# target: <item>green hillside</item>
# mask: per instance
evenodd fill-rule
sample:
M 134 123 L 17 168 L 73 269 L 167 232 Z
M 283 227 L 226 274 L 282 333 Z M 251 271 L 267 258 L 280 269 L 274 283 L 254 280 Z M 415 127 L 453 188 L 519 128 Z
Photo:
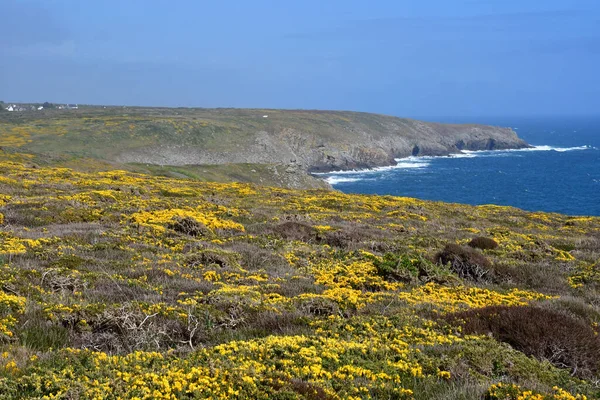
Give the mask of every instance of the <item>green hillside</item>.
M 393 158 L 414 155 L 443 155 L 467 149 L 517 148 L 527 146 L 511 129 L 477 125 L 443 125 L 374 114 L 350 112 L 288 110 L 224 109 L 166 109 L 152 108 L 92 107 L 75 110 L 53 110 L 37 112 L 7 113 L 0 114 L 0 144 L 4 148 L 63 157 L 91 158 L 110 163 L 128 164 L 132 163 L 175 166 L 236 164 L 295 165 L 305 171 L 372 167 L 396 163 Z

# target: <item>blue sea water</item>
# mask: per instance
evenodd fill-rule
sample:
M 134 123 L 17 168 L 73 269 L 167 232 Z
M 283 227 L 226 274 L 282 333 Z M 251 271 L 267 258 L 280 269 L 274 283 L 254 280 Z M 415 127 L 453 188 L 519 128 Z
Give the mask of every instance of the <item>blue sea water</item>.
M 500 151 L 466 152 L 448 157 L 412 157 L 397 160 L 398 166 L 379 168 L 374 170 L 334 172 L 320 175 L 342 192 L 353 193 L 407 196 L 430 200 L 471 204 L 492 204 L 514 206 L 525 210 L 555 212 L 573 215 L 600 215 L 600 117 L 574 117 L 570 118 L 517 118 L 466 120 L 445 118 L 435 121 L 452 123 L 473 122 L 513 128 L 522 138 L 535 147 L 531 149 Z

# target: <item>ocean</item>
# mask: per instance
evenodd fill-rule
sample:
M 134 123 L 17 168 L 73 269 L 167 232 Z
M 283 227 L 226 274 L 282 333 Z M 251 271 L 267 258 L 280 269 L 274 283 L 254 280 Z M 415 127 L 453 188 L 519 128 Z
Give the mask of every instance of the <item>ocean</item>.
M 545 118 L 460 119 L 452 118 L 436 119 L 435 122 L 462 123 L 472 122 L 512 128 L 534 148 L 520 150 L 467 152 L 446 157 L 411 157 L 397 160 L 399 165 L 368 170 L 335 172 L 317 175 L 328 181 L 335 189 L 348 193 L 376 194 L 414 197 L 421 199 L 477 205 L 486 204 L 507 205 L 531 211 L 557 212 L 570 215 L 591 215 L 600 216 L 600 117 L 580 117 L 562 118 Z

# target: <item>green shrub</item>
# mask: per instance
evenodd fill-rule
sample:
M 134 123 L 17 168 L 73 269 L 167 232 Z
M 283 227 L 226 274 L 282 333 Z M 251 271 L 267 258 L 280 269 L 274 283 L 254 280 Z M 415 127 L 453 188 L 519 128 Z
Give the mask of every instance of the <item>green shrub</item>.
M 22 323 L 17 331 L 17 336 L 21 345 L 34 350 L 41 351 L 47 351 L 50 349 L 59 349 L 65 347 L 69 342 L 69 330 L 61 325 L 57 325 L 48 321 L 44 315 L 38 311 L 30 311 L 23 316 Z
M 404 282 L 408 283 L 429 282 L 446 283 L 450 278 L 450 272 L 442 266 L 437 265 L 422 257 L 418 256 L 411 257 L 411 256 L 404 254 L 387 253 L 380 259 L 372 259 L 378 274 L 387 280 Z
M 516 265 L 505 262 L 496 263 L 493 267 L 493 274 L 494 281 L 501 283 L 503 282 L 513 286 L 541 291 L 554 294 L 569 292 L 569 288 L 565 274 L 565 271 L 561 269 L 559 265 L 553 263 L 539 262 L 520 262 Z
M 569 296 L 561 296 L 560 298 L 543 304 L 542 306 L 546 308 L 557 310 L 564 312 L 575 318 L 580 319 L 588 324 L 595 326 L 595 330 L 598 331 L 597 323 L 600 323 L 600 310 L 598 306 L 594 306 L 587 304 L 585 300 L 580 298 Z
M 50 267 L 55 268 L 61 269 L 76 270 L 82 266 L 86 261 L 82 258 L 73 254 L 67 254 L 50 263 Z

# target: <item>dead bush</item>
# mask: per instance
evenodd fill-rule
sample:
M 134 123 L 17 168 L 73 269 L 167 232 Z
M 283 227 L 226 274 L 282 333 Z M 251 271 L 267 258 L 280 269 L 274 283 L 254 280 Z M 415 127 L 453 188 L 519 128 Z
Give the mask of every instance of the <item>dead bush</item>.
M 473 248 L 477 248 L 483 250 L 490 250 L 495 249 L 499 246 L 498 244 L 494 239 L 485 237 L 474 237 L 467 245 Z
M 125 304 L 117 308 L 109 308 L 89 323 L 91 330 L 82 332 L 76 339 L 78 347 L 111 353 L 128 353 L 140 350 L 159 350 L 180 347 L 193 348 L 200 340 L 204 325 L 200 319 L 190 313 L 186 321 L 170 319 L 158 313 L 147 313 L 134 304 Z
M 302 311 L 307 314 L 318 316 L 322 316 L 339 315 L 341 312 L 338 304 L 331 300 L 321 297 L 310 297 L 299 300 L 298 308 Z
M 352 224 L 353 225 L 344 226 L 338 230 L 323 232 L 318 235 L 318 241 L 327 245 L 344 249 L 356 249 L 366 247 L 372 249 L 379 249 L 384 242 L 384 231 L 376 229 L 366 225 Z
M 200 266 L 208 266 L 212 265 L 221 268 L 226 268 L 238 266 L 238 262 L 239 254 L 216 249 L 205 249 L 203 251 L 191 254 L 186 257 L 186 265 L 192 268 Z
M 310 225 L 304 223 L 292 221 L 288 221 L 281 224 L 277 225 L 272 228 L 273 232 L 284 239 L 291 240 L 295 240 L 307 242 L 310 242 L 315 240 L 317 236 L 317 230 Z
M 170 223 L 168 224 L 168 228 L 180 233 L 191 236 L 196 237 L 205 236 L 209 234 L 210 230 L 203 224 L 190 217 L 174 217 Z
M 346 249 L 350 248 L 357 244 L 366 239 L 366 237 L 362 235 L 356 230 L 337 230 L 339 231 L 327 232 L 319 236 L 319 242 L 326 244 L 330 246 L 339 248 Z
M 440 264 L 445 265 L 449 264 L 451 269 L 460 277 L 464 279 L 469 279 L 475 281 L 484 281 L 488 276 L 490 271 L 491 265 L 490 261 L 484 256 L 476 250 L 468 247 L 464 247 L 451 243 L 445 246 L 445 248 L 434 257 L 435 261 Z
M 590 325 L 580 319 L 572 317 L 565 313 L 550 309 L 534 306 L 491 306 L 453 314 L 447 317 L 450 322 L 461 326 L 464 334 L 490 334 L 498 340 L 509 344 L 514 348 L 528 355 L 533 356 L 541 360 L 546 360 L 558 367 L 569 369 L 575 375 L 584 378 L 596 374 L 600 371 L 600 339 Z
M 220 293 L 216 290 L 207 294 L 202 300 L 203 303 L 209 306 L 213 313 L 216 325 L 220 328 L 230 329 L 234 329 L 242 327 L 252 322 L 252 316 L 260 305 L 260 298 L 256 296 L 246 296 L 242 294 L 234 293 Z
M 51 212 L 43 210 L 45 203 L 41 202 L 32 203 L 32 202 L 22 204 L 16 203 L 9 203 L 3 208 L 4 220 L 4 225 L 20 226 L 32 228 L 38 227 L 50 224 L 52 221 Z
M 277 391 L 273 398 L 282 399 L 293 399 L 300 398 L 308 400 L 332 400 L 338 397 L 334 397 L 329 394 L 320 386 L 314 383 L 303 380 L 302 379 L 282 377 L 281 379 L 268 380 L 270 381 L 266 383 Z
M 46 270 L 42 275 L 41 282 L 41 286 L 49 288 L 53 292 L 62 294 L 73 293 L 77 291 L 81 291 L 87 288 L 87 282 L 81 278 L 81 274 L 72 271 L 53 268 Z
M 330 400 L 335 398 L 330 395 L 321 387 L 313 383 L 307 382 L 303 380 L 297 379 L 290 380 L 290 385 L 294 391 L 299 394 L 304 398 L 308 400 Z

